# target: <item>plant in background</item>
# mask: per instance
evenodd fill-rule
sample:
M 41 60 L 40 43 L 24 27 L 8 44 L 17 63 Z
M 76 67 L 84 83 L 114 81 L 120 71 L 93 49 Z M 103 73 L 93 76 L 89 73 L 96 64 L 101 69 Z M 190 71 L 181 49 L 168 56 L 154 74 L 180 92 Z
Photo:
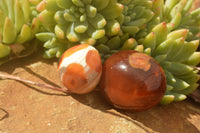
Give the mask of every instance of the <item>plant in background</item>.
M 186 40 L 188 41 L 199 40 L 200 24 L 200 8 L 192 9 L 193 6 L 194 8 L 195 1 L 193 0 L 153 0 L 153 6 L 152 10 L 156 13 L 155 14 L 154 20 L 149 23 L 149 29 L 152 29 L 156 24 L 161 22 L 163 21 L 168 22 L 168 28 L 172 30 L 187 29 L 188 31 L 187 37 Z M 196 90 L 197 93 L 193 93 L 196 95 L 191 95 L 191 97 L 193 97 L 198 100 L 198 95 L 199 95 L 197 91 Z M 195 57 L 198 58 L 199 55 L 197 54 L 193 55 L 198 57 Z
M 168 27 L 172 30 L 183 29 L 188 29 L 189 31 L 188 35 L 186 39 L 187 40 L 193 40 L 198 39 L 200 38 L 196 36 L 200 31 L 200 8 L 194 9 L 196 10 L 191 11 L 191 8 L 194 2 L 194 0 L 151 0 L 153 1 L 153 5 L 152 10 L 154 11 L 155 15 L 154 19 L 149 24 L 149 28 L 150 30 L 157 24 L 164 21 L 168 23 Z
M 44 57 L 50 58 L 55 56 L 59 58 L 64 51 L 58 51 L 63 48 L 67 49 L 69 46 L 63 46 L 67 44 L 60 43 L 64 40 L 66 40 L 70 46 L 79 43 L 87 43 L 91 45 L 95 44 L 97 39 L 103 38 L 105 36 L 112 36 L 118 34 L 120 30 L 120 26 L 118 20 L 117 22 L 117 17 L 119 17 L 123 10 L 123 5 L 119 3 L 115 0 L 105 0 L 101 1 L 97 0 L 44 0 L 39 4 L 38 8 L 41 12 L 39 15 L 39 19 L 47 31 L 47 37 L 49 37 L 49 33 L 54 34 L 50 41 L 45 42 L 44 47 L 48 49 L 45 53 Z M 45 41 L 45 32 L 37 35 L 39 40 Z
M 155 26 L 149 34 L 143 39 L 140 42 L 143 46 L 141 50 L 146 53 L 153 57 L 161 66 L 164 70 L 166 76 L 167 82 L 167 89 L 165 95 L 162 100 L 161 103 L 163 104 L 167 104 L 173 101 L 181 101 L 187 98 L 185 96 L 193 92 L 198 86 L 197 82 L 199 79 L 198 71 L 199 70 L 195 69 L 195 66 L 200 63 L 200 52 L 196 51 L 199 45 L 199 40 L 187 41 L 186 41 L 189 31 L 188 29 L 182 29 L 170 31 L 170 30 L 165 22 L 164 22 Z
M 135 37 L 136 35 L 140 30 L 145 28 L 145 24 L 149 22 L 152 18 L 154 15 L 154 14 L 151 9 L 152 7 L 152 2 L 147 0 L 119 0 L 119 4 L 120 3 L 124 5 L 124 9 L 122 14 L 118 17 L 118 21 L 120 22 L 122 32 L 125 33 L 129 33 L 131 37 Z
M 103 60 L 107 59 L 108 57 L 114 53 L 119 52 L 117 51 L 128 49 L 122 45 L 125 45 L 129 47 L 134 47 L 137 43 L 135 39 L 133 38 L 139 38 L 141 35 L 142 37 L 149 33 L 145 32 L 140 32 L 146 30 L 146 24 L 153 18 L 154 14 L 151 9 L 152 7 L 152 1 L 144 0 L 119 0 L 118 2 L 124 5 L 124 8 L 122 13 L 117 19 L 120 25 L 120 33 L 114 36 L 105 36 L 102 38 L 97 40 L 95 47 L 99 50 Z
M 35 36 L 39 29 L 39 21 L 36 16 L 32 15 L 33 11 L 31 10 L 31 6 L 28 0 L 9 0 L 3 1 L 5 0 L 0 0 L 0 18 L 1 16 L 0 23 L 0 64 L 1 64 L 11 59 L 24 56 L 31 54 L 33 50 L 36 45 L 35 41 L 34 44 L 30 44 L 30 42 Z

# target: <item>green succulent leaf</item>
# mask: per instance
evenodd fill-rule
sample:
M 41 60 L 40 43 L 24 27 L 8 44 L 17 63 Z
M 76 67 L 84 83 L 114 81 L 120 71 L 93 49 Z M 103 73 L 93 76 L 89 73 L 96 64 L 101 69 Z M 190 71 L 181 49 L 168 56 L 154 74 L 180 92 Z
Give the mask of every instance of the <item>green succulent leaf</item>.
M 16 40 L 16 43 L 20 43 L 20 44 L 24 43 L 28 40 L 30 40 L 32 36 L 31 35 L 31 29 L 28 25 L 24 24 L 19 35 L 18 36 Z
M 17 32 L 13 23 L 7 16 L 4 23 L 3 32 L 3 43 L 8 44 L 13 43 L 15 41 L 17 34 Z
M 9 55 L 11 51 L 10 47 L 6 45 L 3 45 L 1 42 L 0 44 L 0 58 L 1 58 L 5 57 Z
M 191 36 L 187 36 L 186 40 L 194 40 L 195 36 L 199 33 L 199 26 L 200 18 L 199 14 L 200 12 L 200 8 L 198 8 L 192 11 L 191 10 L 192 5 L 194 1 L 192 0 L 155 0 L 153 1 L 152 2 L 153 6 L 152 10 L 154 11 L 155 15 L 155 16 L 152 21 L 147 27 L 150 29 L 152 29 L 152 23 L 156 23 L 155 24 L 154 26 L 160 22 L 165 21 L 165 22 L 173 24 L 174 25 L 168 25 L 170 30 L 187 29 L 190 35 Z M 159 22 L 155 22 L 158 20 L 159 20 Z M 191 30 L 190 27 L 193 27 Z M 193 30 L 194 29 L 196 30 Z
M 166 105 L 174 101 L 175 97 L 173 94 L 165 94 L 160 102 L 160 104 L 165 105 Z
M 0 50 L 1 56 L 1 64 L 12 59 L 20 57 L 23 57 L 30 54 L 27 53 L 33 53 L 31 52 L 27 52 L 28 50 L 30 51 L 34 51 L 32 50 L 28 49 L 32 47 L 28 42 L 33 39 L 34 39 L 36 33 L 39 31 L 40 27 L 40 22 L 38 21 L 36 7 L 29 2 L 37 3 L 37 1 L 30 0 L 0 0 L 0 36 L 1 52 Z M 7 58 L 2 58 L 2 57 L 6 57 Z M 34 45 L 36 45 L 35 42 Z

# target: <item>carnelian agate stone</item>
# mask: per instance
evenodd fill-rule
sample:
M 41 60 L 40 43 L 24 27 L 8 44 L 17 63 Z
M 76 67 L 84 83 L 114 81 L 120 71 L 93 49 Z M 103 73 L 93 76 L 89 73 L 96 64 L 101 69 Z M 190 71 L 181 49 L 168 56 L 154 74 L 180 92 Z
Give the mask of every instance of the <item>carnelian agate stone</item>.
M 131 50 L 126 50 L 115 53 L 111 56 L 104 62 L 103 67 L 103 71 L 101 79 L 99 85 L 104 95 L 109 102 L 117 108 L 129 110 L 142 111 L 146 110 L 153 107 L 158 104 L 163 97 L 166 90 L 166 80 L 164 72 L 158 63 L 151 57 L 143 53 L 138 52 Z
M 99 82 L 101 76 L 102 70 L 102 64 L 100 56 L 97 50 L 93 47 L 89 45 L 85 44 L 81 44 L 73 47 L 67 50 L 62 56 L 58 65 L 58 69 L 61 80 L 64 85 L 69 91 L 73 93 L 82 94 L 87 93 L 91 91 L 96 87 Z

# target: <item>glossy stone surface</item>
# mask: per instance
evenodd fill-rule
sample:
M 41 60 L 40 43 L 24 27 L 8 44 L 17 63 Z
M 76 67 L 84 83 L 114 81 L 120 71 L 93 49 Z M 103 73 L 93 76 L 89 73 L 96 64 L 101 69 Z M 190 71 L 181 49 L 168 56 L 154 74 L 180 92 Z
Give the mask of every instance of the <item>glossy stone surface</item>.
M 146 110 L 153 107 L 159 103 L 163 96 L 165 92 L 166 88 L 166 81 L 164 73 L 162 69 L 153 58 L 143 53 L 138 52 L 131 50 L 124 50 L 126 51 L 121 51 L 109 57 L 105 62 L 103 66 L 103 70 L 102 77 L 100 81 L 100 87 L 107 100 L 117 108 L 123 109 L 134 110 L 139 111 Z
M 61 80 L 65 87 L 73 93 L 82 94 L 87 93 L 93 90 L 99 82 L 101 76 L 102 70 L 102 64 L 100 56 L 97 50 L 93 47 L 89 45 L 85 44 L 82 44 L 72 47 L 64 52 L 59 62 L 58 66 L 58 70 L 60 77 Z

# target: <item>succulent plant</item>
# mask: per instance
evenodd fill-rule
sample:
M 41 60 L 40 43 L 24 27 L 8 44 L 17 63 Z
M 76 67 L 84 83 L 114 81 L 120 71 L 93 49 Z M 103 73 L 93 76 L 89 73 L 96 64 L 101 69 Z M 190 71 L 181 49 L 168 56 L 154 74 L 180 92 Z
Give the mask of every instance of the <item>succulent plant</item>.
M 99 52 L 101 56 L 102 62 L 103 62 L 109 57 L 113 54 L 119 51 L 124 50 L 135 48 L 134 47 L 139 44 L 137 42 L 134 38 L 130 38 L 130 34 L 129 33 L 126 33 L 112 37 L 109 37 L 105 36 L 102 38 L 98 40 L 97 41 L 95 47 Z
M 188 29 L 189 32 L 188 33 L 186 40 L 189 41 L 198 40 L 200 39 L 199 35 L 200 31 L 200 8 L 199 8 L 195 5 L 194 5 L 196 1 L 194 0 L 164 0 L 166 1 L 160 0 L 153 0 L 153 9 L 151 9 L 155 12 L 155 16 L 149 24 L 149 30 L 150 30 L 158 23 L 163 21 L 168 22 L 168 28 L 172 29 L 170 30 L 184 29 Z
M 41 23 L 46 27 L 47 31 L 55 34 L 55 40 L 68 40 L 72 46 L 79 43 L 86 43 L 95 46 L 99 44 L 104 40 L 104 44 L 107 45 L 104 38 L 108 38 L 106 40 L 114 40 L 119 37 L 122 41 L 124 36 L 134 37 L 141 29 L 145 29 L 145 24 L 150 21 L 154 14 L 151 10 L 152 6 L 152 2 L 147 0 L 128 0 L 124 1 L 120 0 L 109 0 L 105 2 L 104 1 L 92 0 L 82 1 L 82 5 L 77 4 L 77 0 L 69 0 L 65 3 L 61 0 L 42 0 L 38 6 L 37 10 L 41 11 L 39 16 Z M 47 51 L 53 51 L 49 49 L 55 49 L 55 47 L 60 47 L 60 45 L 58 46 L 49 41 L 44 44 L 49 42 L 49 46 L 54 45 L 50 48 L 45 46 L 43 47 L 47 48 L 44 57 L 49 58 L 56 56 L 57 57 L 61 57 L 57 55 Z M 42 33 L 40 38 L 40 34 L 37 35 L 38 38 L 43 41 L 44 33 Z M 54 43 L 59 43 L 58 41 Z
M 135 46 L 137 43 L 135 39 L 141 37 L 143 37 L 149 33 L 147 33 L 146 24 L 153 18 L 154 14 L 151 9 L 152 7 L 152 1 L 146 0 L 118 0 L 119 2 L 120 3 L 124 5 L 124 8 L 122 14 L 116 19 L 119 21 L 120 25 L 120 33 L 114 36 L 105 36 L 102 38 L 97 40 L 95 47 L 100 51 L 103 60 L 107 59 L 109 56 L 118 51 L 127 49 L 128 48 L 122 46 L 125 45 L 129 47 Z
M 41 22 L 48 32 L 54 33 L 55 37 L 59 40 L 67 40 L 73 45 L 74 43 L 78 44 L 79 43 L 87 43 L 91 45 L 95 44 L 97 39 L 99 39 L 105 36 L 113 36 L 118 34 L 120 30 L 120 25 L 117 19 L 121 14 L 123 10 L 123 5 L 117 2 L 117 0 L 105 0 L 101 1 L 97 0 L 82 0 L 84 1 L 78 0 L 44 0 L 39 3 L 38 10 L 42 12 L 38 15 Z M 49 54 L 49 58 L 56 56 L 55 54 Z M 39 35 L 37 35 L 39 39 L 41 38 L 39 33 Z M 43 32 L 41 36 L 44 36 Z
M 37 6 L 37 5 L 43 0 L 29 0 L 29 2 L 35 6 L 36 8 Z
M 31 45 L 29 41 L 32 40 L 39 29 L 39 20 L 33 15 L 32 14 L 31 6 L 28 0 L 0 0 L 0 18 L 1 16 L 0 23 L 0 64 L 1 64 L 10 59 L 15 58 L 13 57 L 25 56 L 25 54 L 21 55 L 22 52 L 30 47 L 34 47 L 35 46 Z M 29 48 L 28 52 L 30 53 L 31 51 Z
M 43 55 L 43 57 L 47 59 L 49 58 L 56 57 L 58 58 L 62 56 L 62 55 L 65 51 L 66 50 L 72 46 L 72 44 L 66 39 L 60 39 L 56 37 L 55 33 L 47 32 L 44 32 L 36 34 L 36 38 L 43 42 L 46 42 L 43 45 L 46 49 Z
M 152 0 L 153 4 L 152 10 L 154 11 L 155 15 L 153 20 L 150 24 L 149 22 L 149 29 L 151 29 L 157 24 L 164 21 L 168 23 L 168 27 L 172 30 L 183 29 L 188 29 L 189 31 L 188 35 L 186 39 L 187 40 L 194 40 L 200 38 L 196 36 L 200 31 L 200 8 L 195 9 L 192 11 L 191 12 L 191 8 L 194 2 L 194 0 Z
M 123 18 L 124 19 L 119 19 L 121 26 L 122 31 L 123 31 L 123 26 L 127 24 L 126 23 L 122 23 L 123 21 L 121 20 L 129 20 L 131 24 L 141 24 L 140 27 L 135 26 L 127 28 L 131 30 L 122 32 L 121 31 L 117 38 L 116 36 L 112 37 L 104 37 L 103 39 L 97 40 L 97 48 L 100 48 L 98 49 L 104 53 L 101 53 L 103 59 L 105 59 L 114 52 L 116 52 L 125 48 L 122 48 L 123 44 L 127 41 L 130 43 L 131 40 L 137 40 L 137 41 L 143 38 L 148 34 L 150 33 L 153 28 L 157 25 L 162 22 L 166 22 L 168 27 L 171 31 L 181 29 L 187 29 L 190 31 L 189 32 L 186 39 L 188 41 L 194 40 L 200 38 L 196 36 L 200 31 L 200 20 L 199 16 L 200 8 L 190 12 L 191 7 L 193 3 L 193 0 L 175 0 L 177 1 L 171 0 L 154 0 L 150 1 L 144 0 L 141 1 L 137 0 L 135 1 L 127 0 L 125 1 L 120 1 L 123 5 L 124 3 L 124 8 L 123 13 L 119 18 Z M 137 13 L 139 17 L 135 17 L 137 18 L 135 21 L 130 19 L 133 14 L 134 17 L 134 11 L 139 12 L 142 14 Z M 143 24 L 142 21 L 146 18 L 147 21 Z M 134 45 L 138 42 L 134 41 L 134 42 Z M 129 3 L 134 3 L 133 6 Z M 123 14 L 128 14 L 125 18 L 125 15 Z M 134 8 L 129 8 L 129 7 L 133 7 Z M 130 12 L 128 13 L 127 12 L 130 10 Z M 109 46 L 112 45 L 111 47 Z
M 153 57 L 161 66 L 164 69 L 167 81 L 167 89 L 165 95 L 162 100 L 160 104 L 167 104 L 173 101 L 181 101 L 187 98 L 186 94 L 187 95 L 193 92 L 198 86 L 197 81 L 199 80 L 200 76 L 198 75 L 198 71 L 195 67 L 196 65 L 200 63 L 200 52 L 196 51 L 199 45 L 199 40 L 187 41 L 186 40 L 187 37 L 189 33 L 189 29 L 180 29 L 171 31 L 169 28 L 167 23 L 163 22 L 154 27 L 150 33 L 143 39 L 138 42 L 138 43 L 143 45 L 139 45 L 136 47 L 140 46 L 140 49 L 136 48 L 138 51 L 143 52 Z
M 122 32 L 125 33 L 129 33 L 131 37 L 139 36 L 141 35 L 137 34 L 139 31 L 145 29 L 147 23 L 153 18 L 154 14 L 154 13 L 152 10 L 152 1 L 146 0 L 118 0 L 119 2 L 120 3 L 124 5 L 124 9 L 122 13 L 118 18 L 118 20 L 120 23 Z

